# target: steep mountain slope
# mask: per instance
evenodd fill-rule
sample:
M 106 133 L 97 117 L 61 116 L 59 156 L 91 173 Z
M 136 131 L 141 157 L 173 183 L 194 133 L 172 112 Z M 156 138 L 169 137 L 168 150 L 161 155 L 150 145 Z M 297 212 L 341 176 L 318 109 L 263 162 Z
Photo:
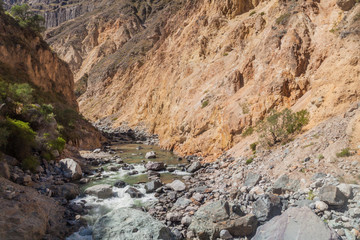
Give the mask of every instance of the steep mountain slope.
M 66 23 L 47 33 L 47 40 L 65 61 L 69 62 L 81 89 L 79 96 L 86 89 L 85 93 L 78 99 L 81 113 L 93 121 L 106 117 L 115 127 L 125 123 L 131 126 L 142 125 L 151 132 L 159 134 L 161 146 L 185 154 L 197 153 L 206 156 L 216 156 L 242 142 L 241 134 L 246 127 L 254 125 L 273 109 L 292 107 L 296 110 L 307 108 L 311 115 L 310 127 L 341 112 L 359 97 L 359 57 L 360 5 L 352 2 L 351 7 L 337 4 L 335 0 L 327 1 L 249 1 L 200 1 L 117 1 L 115 6 L 110 1 L 107 9 L 82 16 Z M 146 17 L 140 19 L 139 13 Z M 156 4 L 160 5 L 157 11 Z

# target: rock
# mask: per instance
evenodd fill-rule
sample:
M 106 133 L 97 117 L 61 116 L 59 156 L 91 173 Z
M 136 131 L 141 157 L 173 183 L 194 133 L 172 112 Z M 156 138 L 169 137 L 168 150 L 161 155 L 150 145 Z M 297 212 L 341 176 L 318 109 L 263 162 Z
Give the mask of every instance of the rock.
M 118 188 L 123 188 L 127 186 L 127 183 L 121 180 L 119 180 L 115 182 L 114 186 Z
M 151 152 L 147 152 L 145 156 L 146 159 L 155 159 L 156 157 L 156 152 L 152 151 Z
M 270 195 L 266 195 L 262 196 L 256 200 L 256 201 L 253 205 L 253 212 L 259 222 L 264 222 L 269 220 L 275 216 L 279 215 L 281 214 L 282 206 L 281 202 L 279 197 L 271 194 Z
M 229 240 L 227 239 L 232 239 L 233 237 L 228 230 L 221 230 L 220 233 L 220 238 L 222 239 Z
M 32 182 L 31 176 L 30 175 L 26 175 L 22 177 L 22 184 L 26 186 L 29 186 Z
M 163 162 L 153 162 L 149 161 L 145 166 L 147 170 L 160 171 L 165 169 L 165 166 Z
M 281 194 L 286 192 L 287 191 L 294 192 L 298 190 L 299 189 L 300 181 L 298 180 L 294 180 L 289 178 L 287 174 L 283 175 L 276 180 L 273 186 L 273 193 L 277 194 Z
M 344 11 L 348 11 L 355 5 L 356 1 L 354 0 L 337 0 L 337 2 L 336 2 L 340 9 L 342 9 Z
M 144 197 L 144 194 L 142 193 L 138 190 L 132 187 L 129 188 L 124 192 L 127 193 L 132 197 L 130 198 L 140 198 Z
M 172 222 L 179 222 L 181 221 L 182 217 L 181 213 L 177 212 L 170 212 L 166 214 L 166 219 Z
M 189 216 L 188 215 L 184 216 L 181 220 L 181 224 L 183 224 L 185 226 L 189 226 L 191 224 L 192 220 L 193 219 Z
M 145 186 L 146 193 L 151 193 L 155 191 L 155 190 L 159 188 L 163 185 L 160 180 L 153 180 L 153 181 L 146 183 Z
M 261 180 L 261 176 L 258 174 L 257 174 L 250 172 L 251 173 L 247 174 L 244 184 L 245 186 L 249 187 L 253 187 Z
M 85 190 L 85 194 L 93 195 L 103 199 L 110 198 L 113 196 L 112 186 L 107 184 L 99 184 L 101 185 L 96 185 L 88 188 Z
M 199 193 L 195 193 L 194 195 L 193 193 L 192 199 L 193 199 L 198 202 L 201 202 L 203 200 L 204 196 L 203 194 Z
M 174 205 L 174 207 L 184 208 L 191 204 L 192 202 L 192 201 L 186 198 L 180 197 L 182 198 L 178 198 Z
M 264 190 L 260 187 L 258 186 L 256 186 L 252 188 L 249 192 L 249 194 L 263 195 L 264 194 Z
M 324 202 L 320 201 L 316 201 L 315 204 L 315 208 L 319 210 L 320 211 L 324 211 L 328 209 L 328 205 Z
M 76 198 L 80 193 L 80 189 L 79 188 L 76 184 L 71 183 L 67 183 L 62 185 L 57 186 L 53 186 L 50 188 L 51 190 L 54 194 L 54 196 L 64 198 L 67 200 L 71 200 Z
M 218 228 L 223 229 L 221 228 L 228 230 L 233 237 L 243 237 L 252 235 L 256 230 L 258 222 L 256 218 L 253 214 L 250 214 L 236 219 L 232 219 L 218 224 Z
M 201 163 L 199 162 L 195 162 L 193 163 L 188 167 L 187 172 L 192 173 L 196 172 L 197 171 L 201 168 Z
M 318 196 L 320 200 L 326 203 L 331 206 L 340 206 L 344 205 L 347 200 L 346 196 L 335 186 L 331 185 L 328 185 L 321 188 Z
M 347 199 L 348 197 L 348 199 L 352 197 L 352 189 L 351 185 L 343 183 L 340 184 L 336 187 L 344 194 Z
M 186 189 L 186 185 L 181 181 L 179 180 L 175 180 L 171 183 L 166 185 L 175 191 L 180 192 L 185 190 Z
M 96 154 L 101 152 L 101 149 L 96 149 L 92 152 L 95 153 L 96 153 Z
M 169 240 L 173 239 L 173 236 L 169 228 L 168 229 L 165 225 L 151 217 L 150 215 L 139 210 L 127 208 L 120 208 L 114 210 L 102 217 L 98 219 L 95 223 L 93 227 L 93 240 L 131 239 L 139 239 L 143 240 L 158 239 Z
M 337 235 L 335 231 L 331 229 L 318 217 L 307 207 L 301 208 L 291 208 L 284 212 L 282 215 L 275 217 L 271 220 L 258 228 L 256 233 L 252 240 L 268 240 L 275 239 L 279 240 L 296 239 L 301 239 L 308 240 L 306 239 L 327 240 L 340 240 L 341 238 Z
M 7 162 L 6 163 L 3 159 L 2 162 L 0 159 L 0 176 L 1 176 L 7 179 L 10 179 L 11 173 L 10 175 L 10 170 L 8 165 Z
M 63 172 L 64 172 L 64 176 L 67 178 L 74 180 L 80 179 L 82 176 L 82 171 L 80 166 L 77 162 L 72 159 L 68 158 L 64 159 L 63 158 L 60 162 L 60 166 Z

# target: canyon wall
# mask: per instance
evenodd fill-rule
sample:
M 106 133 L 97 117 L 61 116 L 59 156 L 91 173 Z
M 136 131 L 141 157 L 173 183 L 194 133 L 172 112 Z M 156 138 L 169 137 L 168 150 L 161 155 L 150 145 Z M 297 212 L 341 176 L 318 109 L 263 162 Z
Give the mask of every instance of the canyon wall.
M 209 157 L 215 157 L 243 141 L 242 133 L 248 126 L 254 126 L 271 111 L 291 107 L 295 110 L 307 109 L 312 117 L 309 128 L 330 117 L 341 113 L 353 102 L 359 100 L 360 70 L 359 57 L 360 5 L 353 3 L 349 10 L 334 0 L 326 1 L 300 1 L 273 0 L 263 1 L 217 0 L 185 1 L 117 1 L 115 5 L 106 6 L 104 10 L 81 16 L 47 32 L 46 39 L 64 60 L 69 63 L 77 81 L 84 89 L 78 100 L 81 112 L 93 122 L 106 117 L 115 127 L 125 124 L 132 126 L 143 126 L 153 133 L 159 134 L 161 146 L 184 155 L 194 153 Z

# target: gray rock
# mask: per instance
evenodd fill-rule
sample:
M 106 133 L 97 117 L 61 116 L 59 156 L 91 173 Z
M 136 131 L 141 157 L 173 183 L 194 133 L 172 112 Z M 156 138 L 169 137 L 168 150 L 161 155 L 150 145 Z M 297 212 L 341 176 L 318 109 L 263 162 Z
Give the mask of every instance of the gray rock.
M 119 181 L 115 182 L 114 186 L 118 188 L 123 188 L 127 186 L 127 183 L 121 180 L 117 180 Z
M 348 11 L 355 5 L 356 1 L 354 0 L 337 0 L 337 4 L 341 10 L 342 9 L 344 11 Z
M 261 176 L 258 174 L 250 172 L 246 177 L 244 184 L 245 186 L 249 187 L 253 187 L 258 184 L 261 179 Z
M 233 237 L 228 230 L 221 230 L 220 233 L 220 238 L 225 240 L 232 239 Z
M 192 173 L 193 173 L 200 169 L 201 167 L 201 163 L 199 162 L 195 162 L 193 163 L 188 167 L 187 172 Z
M 160 171 L 165 169 L 165 166 L 163 162 L 153 162 L 149 161 L 145 166 L 147 170 Z
M 146 159 L 155 159 L 156 157 L 156 152 L 152 151 L 151 152 L 147 152 L 145 156 Z
M 174 205 L 174 207 L 184 208 L 191 204 L 193 202 L 189 199 L 185 198 L 181 197 L 182 198 L 178 198 Z
M 144 194 L 142 193 L 138 190 L 132 187 L 129 188 L 124 192 L 127 193 L 133 198 L 140 198 L 144 197 Z
M 170 240 L 174 239 L 174 237 L 169 229 L 165 225 L 151 217 L 150 215 L 141 211 L 134 209 L 124 208 L 120 208 L 114 210 L 102 217 L 98 219 L 95 223 L 93 227 L 93 240 L 98 240 L 131 239 L 151 240 L 155 239 Z
M 320 211 L 324 211 L 328 209 L 328 205 L 324 202 L 320 201 L 316 201 L 315 204 L 315 208 L 319 210 Z
M 318 196 L 320 200 L 326 203 L 331 206 L 340 206 L 344 205 L 347 200 L 346 196 L 335 186 L 329 185 L 328 185 L 321 188 Z
M 352 197 L 352 186 L 349 184 L 342 183 L 337 186 L 337 187 L 348 199 Z
M 78 185 L 71 183 L 65 183 L 67 184 L 57 186 L 53 186 L 51 187 L 51 191 L 53 192 L 55 197 L 59 197 L 64 198 L 67 200 L 71 200 L 76 198 L 80 193 L 80 189 L 79 189 Z
M 60 162 L 60 166 L 63 172 L 64 172 L 64 176 L 67 178 L 74 180 L 80 179 L 82 176 L 82 171 L 80 166 L 77 162 L 72 159 L 68 158 L 64 159 L 63 158 Z
M 192 218 L 191 217 L 187 215 L 188 216 L 184 216 L 181 220 L 181 224 L 183 224 L 185 226 L 189 226 L 191 224 L 192 220 Z
M 7 162 L 6 163 L 3 159 L 1 162 L 0 160 L 0 176 L 1 176 L 7 179 L 10 179 L 11 173 L 10 175 L 10 170 L 8 165 Z
M 107 184 L 99 184 L 101 185 L 96 185 L 88 188 L 85 190 L 85 194 L 97 196 L 99 198 L 105 199 L 107 198 L 111 198 L 113 195 L 112 186 Z
M 294 192 L 298 190 L 300 185 L 300 181 L 298 180 L 290 179 L 287 174 L 283 175 L 276 180 L 273 186 L 273 193 L 277 194 L 281 194 L 286 192 L 287 191 Z
M 166 214 L 166 219 L 172 222 L 179 222 L 181 221 L 182 217 L 181 213 L 177 212 L 170 212 Z
M 179 180 L 175 180 L 171 183 L 166 185 L 175 191 L 180 192 L 185 190 L 186 189 L 186 185 L 181 181 Z
M 145 187 L 146 193 L 151 193 L 158 189 L 159 188 L 163 185 L 160 180 L 156 180 L 149 182 L 145 184 Z
M 219 229 L 225 229 L 229 231 L 232 236 L 237 237 L 243 237 L 251 235 L 256 231 L 257 226 L 258 222 L 256 218 L 253 214 L 250 214 L 245 216 L 234 219 L 231 219 L 224 222 L 219 223 L 218 226 Z
M 271 194 L 269 195 L 264 195 L 258 198 L 254 204 L 253 205 L 253 212 L 259 222 L 264 222 L 269 220 L 275 216 L 276 216 L 281 214 L 282 206 L 281 202 L 279 197 Z
M 311 239 L 322 240 L 340 240 L 341 238 L 337 235 L 335 231 L 331 229 L 318 217 L 308 208 L 304 207 L 305 208 L 291 208 L 286 211 L 281 215 L 274 218 L 262 226 L 258 227 L 256 234 L 251 240 L 273 240 L 271 239 L 282 240 L 294 239 L 305 240 Z

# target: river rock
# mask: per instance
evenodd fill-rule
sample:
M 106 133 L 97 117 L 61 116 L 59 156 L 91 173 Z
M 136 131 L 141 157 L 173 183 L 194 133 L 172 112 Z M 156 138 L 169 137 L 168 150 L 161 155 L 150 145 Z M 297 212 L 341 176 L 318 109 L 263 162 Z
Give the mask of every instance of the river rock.
M 107 184 L 99 184 L 101 185 L 96 185 L 88 188 L 85 190 L 85 194 L 93 195 L 103 199 L 110 198 L 113 196 L 112 186 Z
M 140 198 L 144 197 L 144 194 L 142 193 L 138 190 L 132 187 L 129 188 L 124 192 L 127 193 L 132 197 L 130 198 Z
M 331 229 L 315 214 L 307 207 L 301 208 L 291 208 L 286 211 L 281 215 L 274 218 L 262 226 L 258 227 L 256 234 L 251 240 L 269 240 L 273 239 L 280 240 L 297 239 L 306 240 L 310 239 L 323 240 L 340 240 L 341 238 L 337 235 L 335 231 Z
M 346 196 L 335 186 L 331 185 L 326 185 L 328 186 L 325 186 L 320 189 L 318 197 L 320 198 L 320 200 L 326 203 L 331 206 L 342 206 L 347 200 Z
M 180 192 L 185 190 L 186 189 L 186 185 L 181 181 L 179 180 L 175 180 L 171 183 L 166 185 L 175 191 Z
M 253 205 L 253 212 L 259 222 L 264 222 L 276 216 L 281 214 L 282 206 L 281 202 L 279 197 L 275 195 L 270 194 L 268 195 L 264 195 L 258 198 L 254 204 Z
M 118 188 L 123 188 L 127 186 L 127 183 L 121 180 L 117 180 L 119 181 L 115 182 L 114 186 Z
M 200 169 L 201 167 L 201 163 L 199 162 L 195 162 L 193 163 L 188 167 L 187 172 L 192 173 L 193 173 Z
M 151 217 L 150 215 L 141 211 L 135 209 L 125 208 L 120 208 L 114 210 L 102 217 L 96 221 L 93 227 L 93 240 L 98 240 L 131 239 L 151 240 L 155 239 L 170 240 L 174 239 L 170 230 L 165 225 Z
M 159 188 L 163 185 L 160 180 L 153 180 L 153 181 L 146 183 L 145 186 L 146 193 L 151 193 L 155 191 L 155 190 Z
M 70 179 L 75 180 L 80 179 L 82 176 L 82 171 L 80 166 L 77 162 L 72 159 L 68 158 L 64 159 L 63 158 L 60 162 L 60 165 L 65 177 Z
M 152 151 L 151 152 L 147 152 L 145 156 L 146 159 L 155 159 L 156 157 L 156 152 Z
M 55 194 L 53 195 L 59 197 L 64 198 L 67 200 L 71 200 L 76 198 L 80 193 L 80 189 L 79 189 L 78 185 L 71 183 L 66 183 L 62 185 L 53 186 L 49 189 Z
M 160 171 L 165 169 L 165 164 L 162 162 L 153 162 L 149 161 L 145 166 L 147 170 Z

